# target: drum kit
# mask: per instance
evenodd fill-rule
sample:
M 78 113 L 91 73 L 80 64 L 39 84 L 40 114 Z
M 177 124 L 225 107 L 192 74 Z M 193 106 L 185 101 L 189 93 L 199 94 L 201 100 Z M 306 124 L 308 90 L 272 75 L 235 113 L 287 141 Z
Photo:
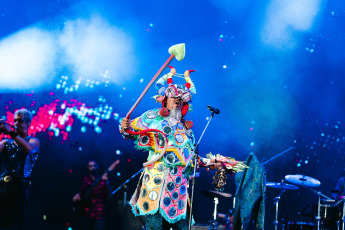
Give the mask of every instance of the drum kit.
M 313 213 L 308 216 L 313 218 L 313 222 L 288 222 L 288 225 L 282 224 L 281 223 L 282 229 L 293 230 L 297 229 L 302 230 L 345 230 L 345 197 L 339 197 L 342 198 L 338 201 L 326 196 L 319 191 L 313 190 L 321 184 L 319 180 L 305 175 L 286 175 L 284 180 L 280 182 L 267 182 L 266 186 L 271 188 L 280 189 L 280 194 L 274 198 L 275 210 L 275 218 L 273 222 L 275 230 L 278 230 L 279 221 L 278 220 L 279 202 L 283 193 L 288 190 L 297 190 L 301 188 L 305 188 L 311 190 L 318 198 L 317 205 L 313 205 Z M 217 217 L 225 228 L 225 230 L 232 230 L 232 218 L 233 211 L 230 209 L 228 214 L 217 213 L 217 206 L 219 203 L 218 197 L 225 198 L 229 198 L 233 196 L 231 194 L 214 190 L 204 190 L 200 192 L 206 196 L 214 199 L 214 207 L 213 220 L 209 221 L 210 224 L 207 230 L 212 230 L 217 229 L 218 224 L 217 221 Z M 332 193 L 339 193 L 339 191 L 331 190 Z M 235 198 L 233 202 L 235 204 Z
M 213 197 L 214 201 L 214 205 L 213 220 L 209 221 L 210 225 L 209 224 L 208 230 L 216 230 L 218 227 L 217 217 L 221 222 L 224 227 L 225 230 L 231 230 L 232 228 L 232 210 L 229 210 L 230 214 L 226 214 L 218 213 L 217 210 L 217 205 L 219 204 L 219 200 L 218 197 L 227 198 L 233 197 L 232 196 L 232 195 L 228 193 L 222 192 L 215 190 L 202 190 L 201 193 L 206 196 L 209 197 Z
M 302 188 L 306 188 L 314 192 L 318 197 L 317 210 L 315 218 L 317 224 L 311 223 L 301 222 L 293 223 L 289 222 L 288 230 L 297 229 L 312 229 L 323 230 L 330 229 L 345 230 L 344 219 L 345 221 L 345 199 L 343 198 L 339 201 L 334 200 L 330 198 L 323 194 L 319 191 L 314 190 L 313 188 L 320 186 L 321 182 L 316 179 L 308 176 L 302 175 L 296 174 L 298 175 L 286 175 L 285 180 L 290 183 L 285 183 L 283 179 L 281 182 L 267 182 L 266 186 L 279 189 L 281 190 L 280 194 L 274 198 L 275 210 L 275 218 L 273 223 L 276 230 L 278 229 L 278 213 L 279 201 L 282 194 L 287 190 L 296 190 Z M 331 193 L 337 193 L 340 191 L 333 191 L 332 189 Z M 281 225 L 283 230 L 285 228 L 284 224 Z

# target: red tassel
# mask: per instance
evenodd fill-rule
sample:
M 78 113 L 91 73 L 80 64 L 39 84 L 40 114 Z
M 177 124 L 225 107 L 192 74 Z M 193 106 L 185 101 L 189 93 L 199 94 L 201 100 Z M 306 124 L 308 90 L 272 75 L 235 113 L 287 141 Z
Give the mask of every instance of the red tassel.
M 191 84 L 187 82 L 186 84 L 185 82 L 185 86 L 189 89 L 191 85 Z
M 170 84 L 173 82 L 172 78 L 168 78 L 167 83 Z
M 193 122 L 191 121 L 185 121 L 185 126 L 187 129 L 191 129 L 193 126 Z
M 169 110 L 167 108 L 163 107 L 164 108 L 161 108 L 159 112 L 162 117 L 168 117 L 169 115 Z

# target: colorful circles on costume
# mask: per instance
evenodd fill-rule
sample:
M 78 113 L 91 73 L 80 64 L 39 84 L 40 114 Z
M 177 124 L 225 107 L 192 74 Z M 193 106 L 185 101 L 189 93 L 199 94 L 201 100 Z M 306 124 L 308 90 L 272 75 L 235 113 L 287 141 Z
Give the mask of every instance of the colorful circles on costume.
M 180 134 L 176 134 L 175 137 L 176 142 L 181 144 L 182 143 L 184 142 L 184 139 L 182 135 Z
M 163 148 L 165 141 L 160 135 L 158 138 L 158 144 L 161 148 L 162 146 Z
M 150 119 L 154 119 L 157 115 L 158 114 L 154 111 L 150 111 L 146 113 L 146 117 Z
M 185 179 L 186 179 L 186 177 L 185 173 L 182 173 L 182 178 Z
M 157 169 L 159 172 L 163 172 L 165 169 L 165 165 L 162 163 L 161 163 L 157 165 Z
M 174 166 L 170 168 L 170 171 L 171 175 L 177 175 L 178 172 L 178 168 L 175 166 Z
M 149 174 L 145 174 L 144 176 L 144 180 L 146 183 L 149 182 L 150 178 L 150 175 Z
M 155 200 L 158 198 L 158 193 L 155 191 L 151 191 L 148 196 L 150 200 L 154 201 Z
M 175 207 L 171 207 L 168 212 L 168 213 L 170 217 L 174 217 L 177 213 L 177 209 Z
M 177 120 L 175 118 L 169 117 L 168 120 L 168 124 L 169 122 L 170 126 L 175 126 L 177 124 Z
M 183 151 L 183 152 L 185 156 L 185 158 L 188 158 L 189 156 L 189 149 L 188 148 L 184 148 Z
M 177 124 L 178 129 L 183 130 L 184 126 L 183 128 L 183 125 L 180 123 Z
M 175 157 L 173 153 L 169 153 L 171 154 L 167 154 L 166 157 L 165 157 L 168 164 L 172 164 L 175 163 Z
M 183 200 L 179 200 L 177 206 L 179 210 L 180 210 L 184 209 L 185 205 L 185 202 Z
M 162 127 L 170 125 L 169 124 L 167 120 L 163 120 L 161 123 Z
M 148 211 L 149 209 L 149 204 L 146 200 L 143 204 L 143 207 L 144 211 Z
M 169 192 L 173 192 L 175 188 L 175 186 L 174 182 L 168 182 L 166 187 Z
M 188 129 L 186 133 L 187 133 L 187 135 L 191 137 L 193 132 L 192 131 L 191 129 Z
M 141 191 L 141 197 L 144 198 L 146 197 L 147 193 L 147 189 L 145 188 L 144 187 Z
M 165 126 L 163 127 L 163 131 L 166 135 L 170 135 L 172 132 L 172 128 L 169 126 Z
M 162 183 L 162 178 L 161 178 L 157 176 L 157 177 L 154 178 L 154 182 L 157 186 L 158 185 Z
M 175 192 L 173 192 L 171 196 L 172 196 L 172 199 L 177 200 L 179 198 L 179 194 L 176 190 Z
M 142 125 L 146 127 L 150 126 L 149 125 L 149 123 L 144 121 L 145 120 L 142 120 L 140 121 L 141 125 Z
M 186 186 L 184 185 L 182 185 L 179 190 L 179 191 L 182 196 L 186 194 Z
M 139 142 L 141 143 L 139 144 L 146 145 L 150 142 L 148 141 L 150 141 L 149 136 L 145 136 L 147 135 L 140 137 Z
M 182 180 L 181 176 L 177 176 L 175 179 L 175 183 L 178 184 L 179 184 L 183 181 Z
M 165 197 L 163 200 L 163 204 L 167 207 L 169 207 L 170 206 L 172 201 L 170 197 Z

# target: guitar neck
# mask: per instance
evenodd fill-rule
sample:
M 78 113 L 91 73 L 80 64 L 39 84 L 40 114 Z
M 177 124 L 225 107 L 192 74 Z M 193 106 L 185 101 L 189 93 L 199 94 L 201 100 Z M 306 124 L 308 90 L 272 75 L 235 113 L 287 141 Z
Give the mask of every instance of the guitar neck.
M 81 195 L 81 199 L 86 199 L 88 196 L 101 181 L 103 177 L 104 176 L 110 172 L 115 168 L 118 163 L 115 163 L 115 165 L 113 164 L 109 167 L 108 167 L 106 171 L 105 170 L 101 177 L 95 178 L 95 179 L 92 183 L 92 185 L 88 188 L 86 190 L 82 196 Z

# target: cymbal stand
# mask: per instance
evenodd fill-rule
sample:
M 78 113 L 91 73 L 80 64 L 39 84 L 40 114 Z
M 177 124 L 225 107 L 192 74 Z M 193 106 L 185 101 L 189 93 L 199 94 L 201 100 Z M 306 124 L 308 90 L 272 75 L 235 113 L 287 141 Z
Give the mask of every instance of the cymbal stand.
M 335 207 L 339 206 L 341 204 L 343 205 L 342 210 L 341 223 L 342 221 L 341 229 L 344 230 L 345 230 L 345 222 L 344 224 L 345 220 L 345 197 L 343 198 L 337 202 L 334 206 Z M 340 230 L 340 220 L 338 220 L 337 223 L 337 229 Z
M 214 217 L 212 221 L 210 221 L 211 223 L 209 228 L 207 229 L 210 230 L 216 230 L 217 228 L 218 223 L 217 222 L 216 220 L 217 216 L 217 206 L 219 202 L 218 203 L 218 198 L 216 197 L 214 197 L 214 205 L 215 203 L 214 210 Z
M 342 224 L 342 228 L 340 229 L 345 230 L 345 197 L 343 198 L 333 206 L 338 206 L 341 202 L 343 206 L 342 209 L 342 218 L 341 216 Z M 338 230 L 339 228 L 339 223 L 338 225 Z
M 267 164 L 276 158 L 284 154 L 292 149 L 293 149 L 293 147 L 289 147 L 289 148 L 285 150 L 273 157 L 262 163 L 261 163 L 263 166 Z
M 284 190 L 282 189 L 280 194 L 276 197 L 274 199 L 275 202 L 274 203 L 276 207 L 275 212 L 275 219 L 273 223 L 275 226 L 275 230 L 278 230 L 278 214 L 279 202 L 281 195 L 287 190 Z
M 341 225 L 341 229 L 344 230 L 345 230 L 345 223 L 344 225 L 345 219 L 345 198 L 342 199 L 343 205 L 343 212 L 341 216 L 342 224 Z
M 317 191 L 311 188 L 307 188 L 309 189 L 314 192 L 314 193 L 318 195 L 318 208 L 316 220 L 317 220 L 317 230 L 320 230 L 321 214 L 320 215 L 321 201 L 321 196 L 322 196 L 327 199 L 331 200 L 332 199 L 323 194 L 319 191 Z

